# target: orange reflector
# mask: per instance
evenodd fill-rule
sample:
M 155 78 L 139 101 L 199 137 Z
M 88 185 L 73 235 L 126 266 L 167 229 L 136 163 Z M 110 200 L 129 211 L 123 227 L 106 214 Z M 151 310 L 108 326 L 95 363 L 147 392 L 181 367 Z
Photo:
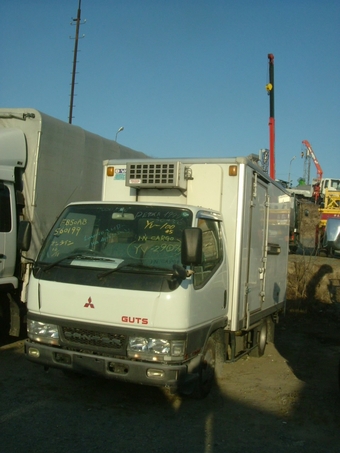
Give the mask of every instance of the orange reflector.
M 107 167 L 107 176 L 111 177 L 114 176 L 114 167 Z
M 232 165 L 230 166 L 229 167 L 229 176 L 237 176 L 237 165 Z

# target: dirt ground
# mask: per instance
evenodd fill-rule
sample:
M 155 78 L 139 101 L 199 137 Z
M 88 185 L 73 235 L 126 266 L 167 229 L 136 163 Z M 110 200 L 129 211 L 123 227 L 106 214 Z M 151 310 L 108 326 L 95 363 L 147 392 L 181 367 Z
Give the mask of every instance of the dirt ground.
M 163 390 L 86 377 L 70 379 L 57 370 L 44 371 L 24 358 L 22 341 L 0 346 L 0 451 L 11 453 L 73 452 L 158 452 L 162 453 L 275 452 L 339 453 L 340 449 L 340 394 L 338 384 L 338 366 L 340 355 L 340 259 L 312 256 L 307 246 L 289 257 L 287 309 L 276 328 L 274 344 L 268 344 L 264 356 L 260 358 L 247 357 L 224 366 L 224 373 L 206 399 L 197 401 L 170 395 Z M 303 239 L 306 243 L 311 239 L 305 231 Z

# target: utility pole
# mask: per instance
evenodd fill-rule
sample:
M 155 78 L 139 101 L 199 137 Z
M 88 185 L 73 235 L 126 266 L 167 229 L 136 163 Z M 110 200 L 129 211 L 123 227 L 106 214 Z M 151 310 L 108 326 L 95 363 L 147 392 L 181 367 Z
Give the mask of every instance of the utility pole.
M 73 19 L 73 20 L 76 24 L 75 46 L 74 47 L 73 69 L 72 73 L 71 92 L 70 99 L 69 120 L 69 124 L 73 123 L 72 122 L 73 107 L 74 95 L 75 82 L 76 72 L 77 54 L 78 50 L 79 30 L 81 22 L 81 0 L 79 0 L 77 18 Z M 84 23 L 86 22 L 85 20 Z M 71 24 L 72 26 L 72 21 Z
M 268 54 L 269 64 L 269 82 L 266 87 L 268 94 L 270 98 L 270 104 L 269 127 L 269 150 L 270 156 L 269 160 L 270 166 L 270 177 L 275 180 L 275 129 L 274 106 L 274 54 Z

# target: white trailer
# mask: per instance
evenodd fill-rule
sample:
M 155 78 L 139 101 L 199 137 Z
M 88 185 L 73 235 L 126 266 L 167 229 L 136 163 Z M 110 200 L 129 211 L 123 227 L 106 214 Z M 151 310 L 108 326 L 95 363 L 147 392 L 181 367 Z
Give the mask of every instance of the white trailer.
M 99 200 L 101 196 L 102 160 L 109 158 L 137 158 L 145 155 L 72 125 L 66 123 L 30 108 L 20 108 L 12 109 L 0 108 L 0 289 L 0 314 L 1 324 L 0 331 L 4 336 L 10 309 L 12 316 L 10 335 L 18 336 L 20 328 L 20 316 L 24 311 L 25 291 L 21 292 L 23 281 L 27 281 L 30 261 L 35 259 L 44 239 L 63 207 L 71 201 L 90 200 Z M 25 250 L 25 259 L 18 252 L 18 235 L 20 221 L 28 221 L 31 226 L 32 241 L 29 250 Z
M 213 382 L 215 365 L 241 357 L 245 354 L 263 355 L 267 341 L 273 341 L 274 325 L 285 306 L 290 220 L 290 195 L 261 169 L 251 156 L 246 158 L 158 160 L 104 161 L 103 201 L 99 203 L 73 203 L 66 207 L 49 234 L 36 261 L 30 280 L 28 302 L 28 339 L 25 344 L 27 358 L 46 367 L 56 367 L 68 372 L 93 373 L 109 378 L 150 385 L 168 387 L 200 398 L 208 393 Z

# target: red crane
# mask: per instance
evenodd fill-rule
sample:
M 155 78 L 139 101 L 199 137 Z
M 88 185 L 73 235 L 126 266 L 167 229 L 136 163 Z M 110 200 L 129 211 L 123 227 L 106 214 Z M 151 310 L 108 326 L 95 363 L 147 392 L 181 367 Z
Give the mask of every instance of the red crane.
M 274 106 L 274 54 L 268 54 L 269 66 L 269 82 L 266 87 L 268 94 L 270 98 L 270 103 L 269 126 L 269 140 L 270 144 L 269 151 L 270 173 L 270 177 L 275 180 L 275 129 Z
M 320 195 L 320 188 L 321 180 L 323 175 L 323 171 L 310 144 L 307 140 L 303 140 L 302 142 L 306 147 L 306 159 L 309 155 L 311 157 L 315 165 L 317 172 L 317 183 L 313 185 L 314 189 L 313 197 L 317 203 L 317 201 Z M 309 182 L 309 173 L 308 175 L 308 184 Z
M 307 140 L 303 140 L 302 142 L 306 147 L 307 150 L 306 157 L 309 155 L 312 159 L 315 165 L 317 172 L 317 178 L 320 182 L 321 180 L 323 175 L 323 171 L 310 144 Z

